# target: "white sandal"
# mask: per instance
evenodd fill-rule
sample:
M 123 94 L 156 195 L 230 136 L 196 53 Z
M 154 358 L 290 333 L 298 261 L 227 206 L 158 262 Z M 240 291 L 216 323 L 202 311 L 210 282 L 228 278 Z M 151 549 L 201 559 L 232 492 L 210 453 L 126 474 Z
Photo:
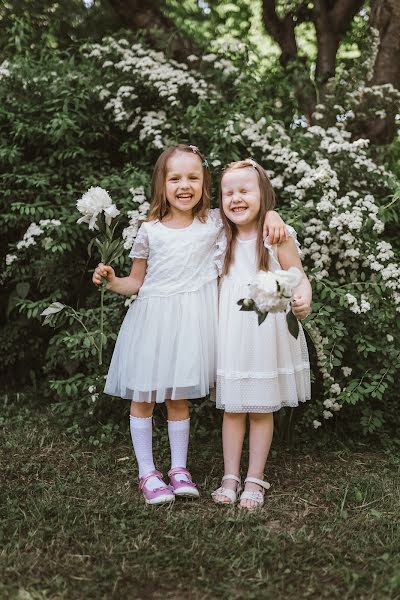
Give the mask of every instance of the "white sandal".
M 247 508 L 247 510 L 254 510 L 262 507 L 264 503 L 265 490 L 268 490 L 271 486 L 270 482 L 265 481 L 252 477 L 247 477 L 244 483 L 254 483 L 258 485 L 262 488 L 262 491 L 244 491 L 241 495 L 240 500 L 251 500 L 257 503 L 258 506 L 253 508 L 245 507 L 241 508 Z
M 240 478 L 238 476 L 230 474 L 222 476 L 221 484 L 226 480 L 233 480 L 237 482 L 236 491 L 228 488 L 224 488 L 222 484 L 218 489 L 214 491 L 211 495 L 215 503 L 220 504 L 231 505 L 236 503 L 238 495 L 242 490 Z M 225 496 L 229 501 L 220 500 L 216 498 L 218 496 Z

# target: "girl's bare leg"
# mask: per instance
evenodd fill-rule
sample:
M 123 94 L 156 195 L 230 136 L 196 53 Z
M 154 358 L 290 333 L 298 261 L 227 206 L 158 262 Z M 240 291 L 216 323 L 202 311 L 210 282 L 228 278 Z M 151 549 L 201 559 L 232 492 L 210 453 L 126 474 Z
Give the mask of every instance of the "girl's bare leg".
M 184 399 L 185 400 L 166 400 L 167 412 L 168 417 L 168 421 L 178 421 L 185 420 L 189 418 L 189 410 L 188 401 Z
M 247 476 L 257 478 L 263 480 L 264 476 L 264 470 L 272 442 L 274 422 L 273 419 L 273 413 L 249 413 L 250 425 L 249 450 L 249 464 Z M 242 500 L 239 506 L 252 509 L 256 507 L 257 503 L 252 500 Z M 260 485 L 248 482 L 244 488 L 248 491 L 260 491 Z
M 130 415 L 139 418 L 147 418 L 152 416 L 155 404 L 154 402 L 149 403 L 147 402 L 136 402 L 132 401 L 130 409 Z
M 234 413 L 224 412 L 222 432 L 224 463 L 224 475 L 231 474 L 239 476 L 240 472 L 240 462 L 244 437 L 246 428 L 246 413 Z M 224 480 L 223 487 L 236 491 L 238 483 L 235 480 Z M 225 496 L 215 496 L 216 501 L 225 502 L 230 500 Z

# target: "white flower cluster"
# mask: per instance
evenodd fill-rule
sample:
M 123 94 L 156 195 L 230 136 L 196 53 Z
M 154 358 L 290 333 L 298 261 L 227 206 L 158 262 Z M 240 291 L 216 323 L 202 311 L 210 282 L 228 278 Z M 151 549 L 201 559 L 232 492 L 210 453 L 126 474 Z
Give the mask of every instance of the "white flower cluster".
M 132 195 L 132 201 L 139 205 L 138 209 L 128 211 L 129 225 L 123 230 L 122 235 L 124 242 L 124 248 L 128 250 L 132 248 L 135 239 L 139 228 L 139 222 L 145 220 L 149 210 L 150 205 L 146 198 L 143 185 L 129 190 Z
M 293 291 L 299 284 L 303 277 L 302 273 L 296 267 L 292 267 L 287 270 L 279 270 L 272 272 L 260 272 L 255 279 L 249 286 L 249 298 L 253 300 L 258 310 L 263 313 L 272 312 L 272 313 L 285 311 L 289 304 Z
M 202 61 L 208 63 L 212 63 L 214 68 L 222 72 L 224 76 L 228 77 L 231 75 L 236 75 L 239 73 L 239 69 L 228 59 L 221 57 L 217 56 L 217 54 L 211 53 L 202 56 Z
M 149 94 L 171 107 L 179 107 L 181 103 L 180 99 L 183 93 L 199 99 L 211 98 L 215 94 L 215 90 L 199 75 L 191 70 L 186 64 L 167 59 L 163 53 L 146 48 L 138 42 L 130 46 L 127 40 L 107 37 L 99 44 L 88 45 L 86 51 L 87 57 L 102 61 L 105 81 L 110 71 L 110 81 L 98 88 L 100 100 L 107 99 L 106 110 L 112 111 L 115 121 L 127 126 L 129 132 L 137 128 L 141 130 L 143 126 L 147 127 L 146 140 L 150 131 L 149 114 L 153 119 L 157 113 L 153 111 L 142 114 L 142 106 L 148 106 Z M 154 146 L 160 148 L 158 138 Z M 156 106 L 158 101 L 154 100 L 151 105 Z M 166 124 L 166 117 L 161 120 Z M 120 76 L 116 77 L 115 70 Z
M 139 135 L 140 141 L 150 141 L 152 146 L 157 149 L 161 150 L 164 148 L 163 133 L 170 128 L 170 124 L 168 123 L 166 114 L 163 110 L 158 112 L 150 111 L 141 116 L 141 129 Z M 130 125 L 127 130 L 130 131 Z
M 7 267 L 8 266 L 10 266 L 16 259 L 17 261 L 17 255 L 13 254 L 7 254 L 5 259 Z
M 113 203 L 107 191 L 100 187 L 96 186 L 97 187 L 90 187 L 88 191 L 78 200 L 76 205 L 78 210 L 84 216 L 78 219 L 77 223 L 87 223 L 90 230 L 98 229 L 96 222 L 98 215 L 103 212 L 105 216 L 105 220 L 108 225 L 111 225 L 111 220 L 120 214 L 120 212 Z
M 346 296 L 351 313 L 352 312 L 356 314 L 364 313 L 368 312 L 371 308 L 371 304 L 367 300 L 365 294 L 361 294 L 360 303 L 359 305 L 357 298 L 353 294 L 347 293 Z
M 10 72 L 9 68 L 10 64 L 8 60 L 4 60 L 0 65 L 0 80 L 2 79 L 10 76 Z
M 57 219 L 41 219 L 38 224 L 34 222 L 30 224 L 23 236 L 23 238 L 16 243 L 16 249 L 19 250 L 32 246 L 37 244 L 35 238 L 43 234 L 47 228 L 56 227 L 60 226 L 61 222 Z M 6 263 L 6 267 L 12 265 L 18 258 L 17 254 L 8 254 L 5 259 Z M 52 241 L 52 238 L 44 238 L 51 241 Z

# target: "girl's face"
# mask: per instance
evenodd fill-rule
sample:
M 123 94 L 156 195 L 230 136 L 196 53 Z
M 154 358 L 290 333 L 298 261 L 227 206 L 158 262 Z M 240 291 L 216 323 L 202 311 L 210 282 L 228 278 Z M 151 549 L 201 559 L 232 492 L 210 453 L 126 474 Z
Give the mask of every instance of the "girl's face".
M 221 182 L 222 202 L 222 208 L 227 218 L 234 223 L 239 228 L 244 227 L 247 229 L 252 226 L 257 226 L 261 198 L 257 171 L 252 167 L 234 170 L 228 171 L 224 174 Z
M 167 163 L 166 184 L 166 197 L 171 207 L 172 211 L 185 212 L 191 211 L 201 199 L 203 186 L 203 170 L 202 163 L 198 155 L 185 152 L 176 152 L 169 158 Z

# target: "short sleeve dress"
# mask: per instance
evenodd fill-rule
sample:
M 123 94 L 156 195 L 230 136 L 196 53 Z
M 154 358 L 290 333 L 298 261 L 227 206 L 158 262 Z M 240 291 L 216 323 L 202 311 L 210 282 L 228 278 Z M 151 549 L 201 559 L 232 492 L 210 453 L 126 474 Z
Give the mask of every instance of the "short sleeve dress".
M 236 301 L 248 295 L 248 285 L 255 277 L 258 271 L 256 255 L 256 239 L 238 240 L 235 247 L 234 260 L 227 275 L 223 277 L 220 283 L 216 399 L 216 407 L 229 412 L 274 412 L 285 406 L 295 406 L 311 398 L 310 372 L 309 357 L 304 332 L 301 326 L 297 340 L 289 333 L 284 313 L 270 313 L 259 327 L 256 313 L 240 311 Z M 277 256 L 277 248 L 266 245 L 270 255 L 269 271 L 273 271 L 280 268 Z M 288 227 L 290 235 L 295 236 L 295 231 Z
M 214 385 L 215 378 L 217 321 L 218 302 L 217 287 L 218 272 L 215 260 L 217 241 L 222 225 L 219 209 L 211 209 L 204 223 L 195 217 L 191 225 L 185 228 L 173 229 L 156 220 L 142 224 L 129 257 L 147 259 L 147 269 L 144 281 L 136 299 L 128 310 L 120 330 L 109 369 L 105 387 L 105 393 L 140 402 L 162 402 L 166 399 L 192 399 L 206 396 Z

